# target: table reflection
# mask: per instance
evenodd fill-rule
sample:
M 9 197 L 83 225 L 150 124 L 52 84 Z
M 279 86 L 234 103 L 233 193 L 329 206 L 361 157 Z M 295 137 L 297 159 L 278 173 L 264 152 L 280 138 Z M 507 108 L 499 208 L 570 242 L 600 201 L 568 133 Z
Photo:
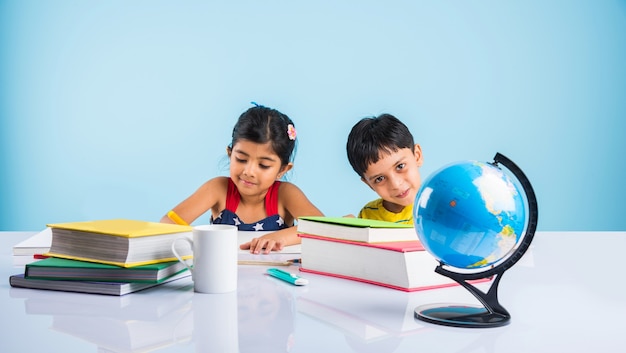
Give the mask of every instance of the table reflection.
M 284 283 L 262 274 L 263 270 L 255 266 L 241 266 L 237 292 L 221 294 L 193 293 L 193 284 L 189 278 L 120 297 L 112 296 L 11 288 L 11 298 L 23 298 L 26 315 L 47 315 L 53 317 L 51 329 L 95 344 L 100 352 L 130 353 L 156 351 L 175 345 L 187 346 L 192 345 L 196 352 L 288 352 L 293 345 L 294 319 L 293 296 Z
M 240 281 L 238 291 L 239 343 L 240 352 L 289 352 L 295 343 L 293 338 L 294 330 L 294 318 L 295 312 L 293 295 L 289 290 L 291 286 L 277 279 L 264 275 L 258 275 L 242 276 L 247 280 Z M 252 268 L 240 268 L 240 271 L 256 271 Z
M 183 342 L 190 342 L 192 338 L 193 326 L 192 306 L 193 290 L 188 284 L 181 287 L 164 285 L 120 297 L 101 295 L 12 288 L 10 292 L 11 297 L 24 298 L 25 311 L 27 315 L 48 315 L 52 317 L 52 330 L 73 336 L 94 344 L 98 347 L 98 352 L 115 352 L 122 353 L 154 351 Z M 166 293 L 156 296 L 153 292 L 158 288 Z

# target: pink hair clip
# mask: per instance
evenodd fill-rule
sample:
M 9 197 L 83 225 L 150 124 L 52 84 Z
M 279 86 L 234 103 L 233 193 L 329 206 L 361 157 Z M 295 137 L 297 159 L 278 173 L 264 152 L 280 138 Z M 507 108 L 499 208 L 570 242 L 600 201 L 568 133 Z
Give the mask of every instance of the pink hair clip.
M 295 128 L 292 123 L 288 125 L 287 133 L 289 137 L 290 140 L 295 140 L 297 135 L 297 133 Z

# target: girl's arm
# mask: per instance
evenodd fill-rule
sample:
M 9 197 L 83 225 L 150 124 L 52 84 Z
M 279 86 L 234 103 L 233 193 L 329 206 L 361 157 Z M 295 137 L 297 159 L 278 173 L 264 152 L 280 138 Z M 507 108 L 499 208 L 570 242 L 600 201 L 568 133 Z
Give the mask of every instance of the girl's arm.
M 203 214 L 219 205 L 220 201 L 220 195 L 225 195 L 227 186 L 228 178 L 222 177 L 217 177 L 206 182 L 195 191 L 195 192 L 172 209 L 185 223 L 190 224 Z M 160 222 L 165 223 L 176 223 L 166 214 L 161 218 Z
M 284 209 L 285 215 L 289 215 L 294 219 L 304 216 L 323 216 L 323 214 L 316 206 L 311 203 L 303 192 L 296 185 L 286 182 L 282 182 L 279 191 L 279 209 Z M 297 235 L 297 227 L 293 226 L 263 236 L 259 238 L 255 238 L 248 242 L 240 245 L 241 249 L 245 250 L 249 249 L 251 253 L 259 254 L 260 253 L 268 254 L 272 251 L 281 251 L 283 247 L 300 243 L 301 239 Z

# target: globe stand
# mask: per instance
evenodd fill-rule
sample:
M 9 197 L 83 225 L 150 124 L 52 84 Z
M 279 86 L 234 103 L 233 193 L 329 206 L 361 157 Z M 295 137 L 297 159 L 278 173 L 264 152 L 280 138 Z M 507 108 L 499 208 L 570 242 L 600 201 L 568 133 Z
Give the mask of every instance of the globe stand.
M 499 282 L 503 271 L 496 275 L 490 288 L 486 293 L 482 291 L 466 281 L 457 274 L 449 271 L 443 268 L 440 264 L 434 271 L 454 280 L 473 294 L 484 306 L 453 304 L 433 304 L 420 306 L 415 309 L 415 316 L 422 321 L 449 326 L 462 327 L 496 327 L 505 325 L 509 323 L 511 317 L 507 310 L 499 303 L 497 294 Z
M 435 272 L 450 278 L 465 288 L 477 298 L 483 306 L 459 304 L 430 304 L 417 307 L 414 312 L 416 318 L 426 322 L 448 326 L 475 328 L 482 328 L 497 327 L 507 325 L 510 321 L 511 316 L 508 312 L 498 301 L 498 288 L 502 275 L 519 260 L 528 249 L 533 239 L 537 224 L 538 215 L 537 200 L 533 189 L 529 181 L 521 169 L 510 160 L 498 152 L 494 158 L 494 166 L 500 163 L 512 172 L 517 178 L 525 192 L 529 210 L 527 228 L 517 248 L 501 263 L 487 270 L 475 273 L 461 273 L 453 272 L 443 267 L 445 264 L 441 263 L 435 268 Z M 486 293 L 467 282 L 480 279 L 493 278 L 492 285 Z

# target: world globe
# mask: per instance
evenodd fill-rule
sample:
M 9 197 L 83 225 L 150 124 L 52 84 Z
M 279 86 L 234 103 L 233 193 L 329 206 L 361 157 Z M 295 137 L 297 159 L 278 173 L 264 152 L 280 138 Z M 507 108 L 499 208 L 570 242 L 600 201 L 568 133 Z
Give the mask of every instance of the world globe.
M 464 161 L 449 165 L 436 172 L 424 182 L 416 198 L 414 209 L 414 222 L 419 239 L 426 249 L 439 260 L 447 265 L 464 269 L 482 268 L 491 265 L 505 257 L 515 246 L 520 239 L 525 226 L 526 212 L 523 197 L 515 183 L 500 169 L 491 164 L 477 161 Z
M 432 323 L 461 327 L 490 327 L 506 325 L 510 320 L 510 313 L 499 303 L 497 291 L 502 275 L 520 259 L 529 247 L 536 229 L 538 215 L 536 197 L 528 178 L 518 166 L 505 156 L 497 153 L 492 163 L 476 161 L 463 161 L 450 164 L 436 171 L 424 181 L 416 196 L 414 206 L 414 225 L 418 238 L 426 250 L 440 262 L 434 271 L 454 280 L 469 291 L 481 302 L 482 306 L 462 304 L 445 304 L 423 305 L 415 309 L 415 318 Z M 477 282 L 491 281 L 491 286 L 486 293 L 473 285 Z M 508 173 L 500 167 L 505 167 Z

